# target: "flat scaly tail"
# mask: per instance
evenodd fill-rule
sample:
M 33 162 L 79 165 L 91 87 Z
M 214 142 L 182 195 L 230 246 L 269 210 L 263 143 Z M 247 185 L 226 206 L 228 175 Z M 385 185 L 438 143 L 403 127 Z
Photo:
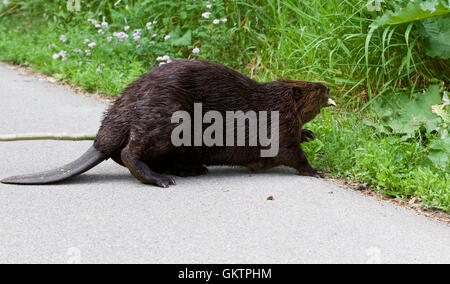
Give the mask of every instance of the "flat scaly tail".
M 7 184 L 30 185 L 40 185 L 54 183 L 65 180 L 70 178 L 81 174 L 89 170 L 99 164 L 105 160 L 109 157 L 99 151 L 92 145 L 82 156 L 73 162 L 66 165 L 53 170 L 32 174 L 17 176 L 6 178 L 0 181 L 2 183 Z

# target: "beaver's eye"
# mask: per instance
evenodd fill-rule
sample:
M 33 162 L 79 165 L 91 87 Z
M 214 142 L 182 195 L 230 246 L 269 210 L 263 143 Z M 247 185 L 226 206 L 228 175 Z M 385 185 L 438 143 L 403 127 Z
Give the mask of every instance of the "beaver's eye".
M 296 101 L 297 101 L 301 99 L 302 95 L 302 90 L 298 88 L 293 88 L 292 92 L 292 96 L 295 102 Z

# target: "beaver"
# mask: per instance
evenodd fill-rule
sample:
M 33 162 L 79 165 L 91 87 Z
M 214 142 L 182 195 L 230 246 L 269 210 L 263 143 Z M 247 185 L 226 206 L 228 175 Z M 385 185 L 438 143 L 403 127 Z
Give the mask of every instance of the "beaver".
M 166 187 L 176 184 L 172 176 L 194 176 L 206 174 L 208 170 L 205 166 L 243 166 L 255 171 L 283 165 L 297 170 L 299 174 L 322 178 L 322 174 L 310 166 L 300 144 L 315 139 L 314 133 L 301 127 L 320 113 L 321 108 L 329 104 L 329 88 L 326 84 L 282 79 L 270 82 L 258 82 L 240 73 L 220 64 L 201 60 L 173 60 L 175 61 L 154 68 L 126 87 L 121 96 L 110 107 L 105 114 L 94 142 L 87 152 L 74 162 L 53 170 L 34 174 L 11 177 L 1 180 L 2 183 L 39 185 L 59 182 L 83 173 L 109 158 L 121 165 L 127 167 L 133 176 L 143 183 Z M 171 140 L 172 131 L 180 124 L 172 123 L 172 117 L 176 112 L 183 111 L 192 115 L 195 103 L 201 103 L 204 111 L 213 110 L 223 114 L 229 111 L 275 111 L 279 113 L 279 150 L 277 155 L 272 157 L 261 157 L 259 150 L 264 149 L 262 145 L 250 146 L 174 146 Z M 202 122 L 202 130 L 209 124 Z M 250 135 L 246 129 L 246 139 Z

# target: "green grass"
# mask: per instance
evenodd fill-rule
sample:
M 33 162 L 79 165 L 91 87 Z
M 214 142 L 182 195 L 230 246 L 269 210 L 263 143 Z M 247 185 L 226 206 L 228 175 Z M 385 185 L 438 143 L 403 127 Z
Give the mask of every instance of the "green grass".
M 431 81 L 448 81 L 450 74 L 449 61 L 424 56 L 424 43 L 416 24 L 402 25 L 376 30 L 368 42 L 367 37 L 373 19 L 383 12 L 369 12 L 363 0 L 282 0 L 223 0 L 209 1 L 213 6 L 210 10 L 205 7 L 208 1 L 188 0 L 182 2 L 153 0 L 135 1 L 90 1 L 82 6 L 82 12 L 68 12 L 65 7 L 67 1 L 59 0 L 52 1 L 30 0 L 24 2 L 14 2 L 0 11 L 0 60 L 27 66 L 63 81 L 77 85 L 88 91 L 117 96 L 127 84 L 149 69 L 159 64 L 158 56 L 168 55 L 172 58 L 195 58 L 212 60 L 225 64 L 259 80 L 271 80 L 281 77 L 327 82 L 340 106 L 340 111 L 324 110 L 320 116 L 307 126 L 315 132 L 319 139 L 303 145 L 313 165 L 333 176 L 368 183 L 378 191 L 400 198 L 420 197 L 425 205 L 450 212 L 449 168 L 436 168 L 428 159 L 429 147 L 438 137 L 434 135 L 419 135 L 406 141 L 399 136 L 383 133 L 363 122 L 374 119 L 366 106 L 376 97 L 384 94 L 409 93 L 428 87 Z M 128 41 L 120 42 L 112 35 L 123 30 L 126 25 L 130 26 Z M 87 19 L 109 22 L 108 28 L 104 28 L 104 35 Z M 51 58 L 61 50 L 67 52 L 66 61 Z M 386 1 L 384 8 L 400 4 L 407 0 Z M 141 37 L 138 42 L 133 40 L 133 31 L 141 28 Z M 212 20 L 225 18 L 229 21 L 215 25 Z M 94 48 L 88 48 L 85 38 L 97 44 Z M 148 31 L 145 23 L 158 20 Z M 200 15 L 207 11 L 212 13 L 208 20 Z M 200 48 L 199 55 L 191 52 L 196 47 Z M 66 35 L 66 43 L 59 40 L 61 35 Z M 75 48 L 82 50 L 83 54 L 74 53 Z M 84 54 L 87 49 L 91 50 L 91 57 Z M 164 40 L 164 35 L 171 35 L 171 39 Z M 108 36 L 114 39 L 108 43 Z
M 450 173 L 449 168 L 443 169 L 436 169 L 427 158 L 429 143 L 427 139 L 418 137 L 409 141 L 403 141 L 401 137 L 384 135 L 364 123 L 367 117 L 350 113 L 323 110 L 320 117 L 305 127 L 313 130 L 318 138 L 310 143 L 302 144 L 313 166 L 329 173 L 334 177 L 347 179 L 362 183 L 367 183 L 379 192 L 402 199 L 407 199 L 413 197 L 420 197 L 425 206 L 437 208 L 450 212 Z

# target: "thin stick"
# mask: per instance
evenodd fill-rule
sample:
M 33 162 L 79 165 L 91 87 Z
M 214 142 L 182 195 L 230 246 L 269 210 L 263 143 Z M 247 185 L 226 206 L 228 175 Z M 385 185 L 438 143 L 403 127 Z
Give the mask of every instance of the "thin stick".
M 0 142 L 14 141 L 33 140 L 58 140 L 77 141 L 90 140 L 94 140 L 97 134 L 81 134 L 53 133 L 41 133 L 39 134 L 20 134 L 4 135 L 0 135 Z

